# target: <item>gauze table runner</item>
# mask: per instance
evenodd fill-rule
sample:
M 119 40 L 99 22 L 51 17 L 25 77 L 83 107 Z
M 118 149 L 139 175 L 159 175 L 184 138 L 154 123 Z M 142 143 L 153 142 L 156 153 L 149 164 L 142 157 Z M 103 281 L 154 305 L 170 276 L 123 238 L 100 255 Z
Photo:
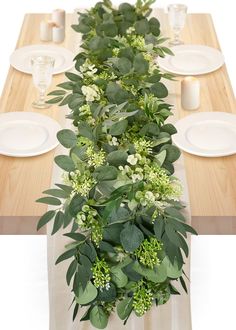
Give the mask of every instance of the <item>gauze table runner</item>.
M 63 230 L 58 231 L 55 235 L 51 236 L 52 227 L 52 223 L 47 224 L 48 260 L 49 295 L 50 311 L 50 330 L 90 330 L 95 329 L 89 321 L 79 322 L 79 320 L 85 312 L 86 308 L 79 310 L 76 320 L 72 322 L 73 308 L 69 309 L 73 299 L 73 295 L 66 282 L 66 272 L 71 261 L 65 261 L 55 266 L 55 262 L 59 255 L 65 251 L 65 245 L 71 241 L 63 235 Z M 178 330 L 191 330 L 191 315 L 189 282 L 186 280 L 189 293 L 188 295 L 180 288 L 181 295 L 172 296 L 167 304 L 156 307 L 154 307 L 142 317 L 136 317 L 134 312 L 125 326 L 122 321 L 114 313 L 108 322 L 107 330 Z M 185 214 L 188 222 L 191 222 L 187 184 L 186 179 L 183 158 L 182 156 L 175 164 L 175 175 L 181 181 L 183 188 L 182 202 L 186 205 Z M 176 102 L 175 85 L 178 82 L 166 81 L 167 87 L 169 91 L 169 95 L 166 101 L 174 106 L 172 111 L 175 115 L 170 118 L 169 122 L 174 123 L 178 118 L 176 107 Z M 71 128 L 71 120 L 65 119 L 65 115 L 70 111 L 66 107 L 58 109 L 61 113 L 61 124 L 63 128 Z M 55 183 L 60 183 L 62 180 L 62 171 L 55 165 L 53 171 L 51 187 Z M 72 40 L 75 53 L 79 51 L 80 35 L 72 32 L 74 36 Z M 188 259 L 184 268 L 185 273 L 189 276 L 190 272 L 190 260 Z M 56 153 L 60 154 L 68 152 L 62 147 L 58 147 Z M 176 281 L 174 283 L 178 289 L 178 286 Z M 69 232 L 67 228 L 65 232 Z

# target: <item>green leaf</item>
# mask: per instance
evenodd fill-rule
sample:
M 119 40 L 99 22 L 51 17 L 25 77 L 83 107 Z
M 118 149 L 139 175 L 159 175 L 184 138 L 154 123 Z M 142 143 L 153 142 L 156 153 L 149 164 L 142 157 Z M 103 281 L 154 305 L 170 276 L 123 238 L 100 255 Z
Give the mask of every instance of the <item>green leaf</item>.
M 84 241 L 86 240 L 86 236 L 80 233 L 67 233 L 63 235 L 67 237 L 68 237 L 78 242 Z
M 56 261 L 56 265 L 61 262 L 72 257 L 73 256 L 77 253 L 77 251 L 74 247 L 73 249 L 71 249 L 65 252 L 61 255 L 60 255 Z
M 76 169 L 75 165 L 73 161 L 69 156 L 63 155 L 59 155 L 55 157 L 55 163 L 61 168 L 67 172 L 70 172 L 75 170 Z
M 87 243 L 85 243 L 81 245 L 80 245 L 79 249 L 80 253 L 86 256 L 90 259 L 91 262 L 94 262 L 96 258 L 97 254 L 95 249 L 91 242 Z
M 67 285 L 69 286 L 72 278 L 75 273 L 77 268 L 77 264 L 78 264 L 76 259 L 74 260 L 73 260 L 69 266 L 67 271 L 66 276 Z
M 118 175 L 118 171 L 116 167 L 107 165 L 103 165 L 105 166 L 100 166 L 95 169 L 94 174 L 94 178 L 98 181 L 104 181 L 115 180 L 116 179 Z
M 61 83 L 57 85 L 57 86 L 66 90 L 73 90 L 73 89 L 75 85 L 73 82 L 63 82 L 65 83 Z
M 87 123 L 83 122 L 82 121 L 79 125 L 78 123 L 78 127 L 79 133 L 80 135 L 85 137 L 92 141 L 95 141 L 95 137 L 94 137 L 92 129 Z
M 167 276 L 170 278 L 174 278 L 172 279 L 178 278 L 180 277 L 182 273 L 182 269 L 179 268 L 176 260 L 175 259 L 174 263 L 171 263 L 168 257 L 165 257 L 162 262 L 165 266 L 167 271 Z
M 166 150 L 164 150 L 162 151 L 156 155 L 154 157 L 156 161 L 157 161 L 159 166 L 161 167 L 163 164 L 166 158 Z
M 125 119 L 120 121 L 119 121 L 114 124 L 110 127 L 109 134 L 113 135 L 114 136 L 118 136 L 122 134 L 126 131 L 128 125 L 128 121 Z
M 162 217 L 159 217 L 155 220 L 154 225 L 154 229 L 155 235 L 158 240 L 161 240 L 162 236 L 164 231 L 165 223 Z
M 76 302 L 80 304 L 85 305 L 89 303 L 94 300 L 97 296 L 98 292 L 95 286 L 89 281 L 84 290 L 83 290 L 81 286 L 79 288 L 79 293 L 77 298 L 76 296 Z
M 152 17 L 149 21 L 149 25 L 150 31 L 153 35 L 158 36 L 160 35 L 160 22 L 154 17 Z
M 129 252 L 133 252 L 134 250 L 138 248 L 144 239 L 144 236 L 141 230 L 135 225 L 127 225 L 122 231 L 120 235 L 120 237 L 121 243 L 124 249 Z
M 60 96 L 56 97 L 46 101 L 46 103 L 50 104 L 54 104 L 58 103 L 62 101 L 64 97 L 63 96 Z
M 49 189 L 42 192 L 45 194 L 47 194 L 55 197 L 62 198 L 64 199 L 69 197 L 70 195 L 70 193 L 63 191 L 65 190 L 57 189 Z
M 77 82 L 82 80 L 82 78 L 78 75 L 70 72 L 66 72 L 65 75 L 68 79 L 74 82 Z
M 164 132 L 166 132 L 170 134 L 171 135 L 176 134 L 177 132 L 176 128 L 172 124 L 168 123 L 169 124 L 166 124 L 161 127 L 161 131 Z
M 57 198 L 53 197 L 43 197 L 37 200 L 36 201 L 36 202 L 41 203 L 47 204 L 49 205 L 53 205 L 58 206 L 56 205 L 61 205 L 61 201 Z
M 162 264 L 158 266 L 154 267 L 154 269 L 152 269 L 145 267 L 141 265 L 137 262 L 136 261 L 133 265 L 133 270 L 140 274 L 149 280 L 155 283 L 161 283 L 165 281 L 167 277 L 166 267 L 163 265 Z
M 54 95 L 54 96 L 58 96 L 65 95 L 66 91 L 60 90 L 56 90 L 51 92 L 47 95 L 49 96 Z
M 63 226 L 64 220 L 64 213 L 62 211 L 58 211 L 55 218 L 53 227 L 51 235 L 53 235 Z
M 117 83 L 113 82 L 109 82 L 107 85 L 107 87 L 105 93 L 109 101 L 114 104 L 120 104 L 126 102 L 128 97 L 129 97 L 129 93 L 121 88 Z
M 136 33 L 140 35 L 144 35 L 148 33 L 149 33 L 149 26 L 148 21 L 145 17 L 145 19 L 142 19 L 136 22 L 134 26 Z
M 166 47 L 161 47 L 162 51 L 167 54 L 172 56 L 175 54 L 171 51 L 172 50 Z
M 84 96 L 81 95 L 77 93 L 73 94 L 68 103 L 69 108 L 73 110 L 77 110 L 84 102 Z
M 98 329 L 102 329 L 106 328 L 106 327 L 108 323 L 108 314 L 104 312 L 103 308 L 99 306 L 95 305 L 91 311 L 90 314 L 90 321 L 94 327 Z
M 73 95 L 71 94 L 70 94 L 66 96 L 59 105 L 60 106 L 67 105 L 70 101 Z
M 123 225 L 121 224 L 114 224 L 104 229 L 103 236 L 104 239 L 109 242 L 117 244 L 120 244 L 120 234 L 123 228 Z
M 128 155 L 127 152 L 120 150 L 116 150 L 118 151 L 114 151 L 108 154 L 107 158 L 107 162 L 111 165 L 119 167 L 117 166 L 121 165 L 125 165 L 127 162 Z
M 77 139 L 77 137 L 73 131 L 68 129 L 63 129 L 57 133 L 57 137 L 60 143 L 66 148 L 72 148 L 76 145 Z
M 177 219 L 180 221 L 185 222 L 186 220 L 182 213 L 175 208 L 171 207 L 167 207 L 165 210 L 165 212 L 168 216 L 172 218 Z
M 120 268 L 119 266 L 115 266 L 111 268 L 111 274 L 112 282 L 114 282 L 118 288 L 122 288 L 123 287 L 127 284 L 128 280 L 128 278 L 123 272 Z
M 63 190 L 67 193 L 69 194 L 72 192 L 72 188 L 73 187 L 69 186 L 62 184 L 55 184 L 56 186 Z
M 135 57 L 134 60 L 134 64 L 133 62 L 135 72 L 141 75 L 146 74 L 148 72 L 149 68 L 149 64 L 144 58 L 142 53 L 138 53 Z
M 161 150 L 166 150 L 167 152 L 166 161 L 170 162 L 171 163 L 175 162 L 180 156 L 181 154 L 180 150 L 175 146 L 173 145 L 164 145 L 166 146 L 162 146 Z
M 110 287 L 107 289 L 100 291 L 99 292 L 97 299 L 98 301 L 113 302 L 115 301 L 117 293 L 116 295 L 116 288 L 114 284 L 112 283 L 110 283 Z
M 72 199 L 69 206 L 69 210 L 72 216 L 76 217 L 76 215 L 77 215 L 79 211 L 81 211 L 83 204 L 84 206 L 85 201 L 83 197 L 79 195 L 75 195 Z
M 102 23 L 102 28 L 106 36 L 111 37 L 115 37 L 118 33 L 118 29 L 115 23 L 106 22 L 108 23 Z
M 140 131 L 140 135 L 143 136 L 145 135 L 150 136 L 158 136 L 160 132 L 159 126 L 157 124 L 153 123 L 149 122 L 151 123 L 149 123 L 145 125 L 144 125 Z
M 77 302 L 74 308 L 73 315 L 73 321 L 74 321 L 77 315 L 79 307 L 79 303 L 78 305 Z
M 182 276 L 180 276 L 180 281 L 183 288 L 188 295 L 188 290 L 185 282 Z
M 118 315 L 121 320 L 125 320 L 131 313 L 133 308 L 133 299 L 132 297 L 130 298 L 126 298 L 122 300 L 122 301 L 118 303 L 117 308 L 117 313 Z
M 116 253 L 116 252 L 112 245 L 105 241 L 101 241 L 99 245 L 99 249 L 102 251 L 107 252 Z
M 119 70 L 122 75 L 128 74 L 130 71 L 132 67 L 132 63 L 131 62 L 128 58 L 124 57 L 120 57 L 122 58 L 119 58 L 117 63 L 116 66 L 118 70 Z
M 150 89 L 151 93 L 155 96 L 162 99 L 163 98 L 167 97 L 168 95 L 168 91 L 166 87 L 163 83 L 159 82 L 158 82 L 154 84 L 150 87 Z
M 38 230 L 44 226 L 51 220 L 52 220 L 55 215 L 56 212 L 53 210 L 49 210 L 51 211 L 46 212 L 40 219 L 37 225 L 37 230 Z
M 186 224 L 182 224 L 186 231 L 195 235 L 198 235 L 197 231 L 192 227 Z

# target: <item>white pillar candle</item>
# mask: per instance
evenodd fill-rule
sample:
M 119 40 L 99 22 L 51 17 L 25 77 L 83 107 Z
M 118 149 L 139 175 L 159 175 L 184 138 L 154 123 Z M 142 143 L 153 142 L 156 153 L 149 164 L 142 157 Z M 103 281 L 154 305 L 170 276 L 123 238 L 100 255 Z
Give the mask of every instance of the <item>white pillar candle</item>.
M 65 27 L 65 11 L 61 9 L 57 9 L 52 12 L 52 21 L 57 24 L 56 25 Z
M 54 26 L 53 29 L 52 34 L 52 38 L 53 42 L 58 43 L 60 43 L 64 41 L 65 35 L 65 30 L 64 26 Z
M 188 76 L 190 77 L 185 77 L 181 82 L 181 103 L 183 108 L 187 110 L 196 110 L 200 105 L 200 82 L 197 78 Z
M 51 41 L 52 39 L 52 26 L 51 22 L 45 21 L 41 21 L 40 26 L 40 40 L 43 41 Z

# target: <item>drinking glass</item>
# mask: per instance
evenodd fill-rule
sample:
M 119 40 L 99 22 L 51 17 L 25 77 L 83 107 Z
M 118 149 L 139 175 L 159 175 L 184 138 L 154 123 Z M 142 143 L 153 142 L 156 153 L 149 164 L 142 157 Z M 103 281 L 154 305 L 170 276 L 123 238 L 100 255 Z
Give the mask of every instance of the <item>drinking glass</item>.
M 187 11 L 187 6 L 183 4 L 170 4 L 168 7 L 168 15 L 169 23 L 174 33 L 174 39 L 170 41 L 169 45 L 170 44 L 172 46 L 183 44 L 183 43 L 180 39 L 180 34 L 183 28 L 184 28 Z
M 45 98 L 46 92 L 52 81 L 52 76 L 54 64 L 55 61 L 54 58 L 47 56 L 37 56 L 31 58 L 32 71 L 32 75 L 34 84 L 37 88 L 39 91 L 39 96 L 38 100 L 34 101 L 32 105 L 36 108 L 45 109 L 50 107 L 50 104 L 47 104 Z

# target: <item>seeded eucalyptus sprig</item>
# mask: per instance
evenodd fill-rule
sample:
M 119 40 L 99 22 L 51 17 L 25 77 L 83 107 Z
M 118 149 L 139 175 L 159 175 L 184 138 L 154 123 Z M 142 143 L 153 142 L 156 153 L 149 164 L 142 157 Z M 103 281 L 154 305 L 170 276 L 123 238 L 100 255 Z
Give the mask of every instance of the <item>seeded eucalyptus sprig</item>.
M 169 93 L 162 79 L 172 79 L 171 75 L 161 72 L 156 61 L 157 56 L 164 56 L 172 52 L 161 44 L 166 40 L 161 34 L 159 21 L 154 17 L 149 18 L 153 1 L 138 0 L 135 6 L 125 3 L 114 9 L 110 0 L 103 0 L 85 13 L 79 13 L 79 23 L 71 27 L 82 36 L 81 52 L 75 57 L 75 73 L 66 72 L 67 81 L 58 85 L 58 89 L 49 94 L 54 96 L 49 102 L 68 106 L 71 111 L 68 117 L 73 121 L 74 130 L 64 129 L 58 133 L 58 139 L 63 146 L 68 149 L 68 155 L 55 156 L 55 163 L 64 170 L 63 184 L 56 184 L 57 188 L 50 189 L 44 192 L 47 196 L 37 201 L 55 206 L 54 210 L 49 211 L 39 220 L 38 229 L 54 219 L 52 235 L 62 228 L 69 228 L 66 236 L 72 240 L 56 263 L 71 259 L 66 279 L 74 294 L 74 320 L 80 307 L 87 309 L 81 321 L 89 320 L 95 327 L 102 329 L 106 327 L 110 314 L 116 312 L 125 324 L 133 310 L 140 318 L 154 305 L 165 304 L 173 294 L 178 294 L 173 282 L 178 280 L 186 291 L 183 267 L 185 257 L 188 257 L 187 233 L 196 234 L 195 230 L 187 224 L 181 210 L 183 206 L 180 201 L 182 190 L 180 182 L 173 176 L 174 170 L 173 164 L 180 156 L 180 150 L 172 144 L 171 136 L 177 132 L 172 124 L 166 123 L 166 119 L 172 115 L 171 106 L 163 100 Z

